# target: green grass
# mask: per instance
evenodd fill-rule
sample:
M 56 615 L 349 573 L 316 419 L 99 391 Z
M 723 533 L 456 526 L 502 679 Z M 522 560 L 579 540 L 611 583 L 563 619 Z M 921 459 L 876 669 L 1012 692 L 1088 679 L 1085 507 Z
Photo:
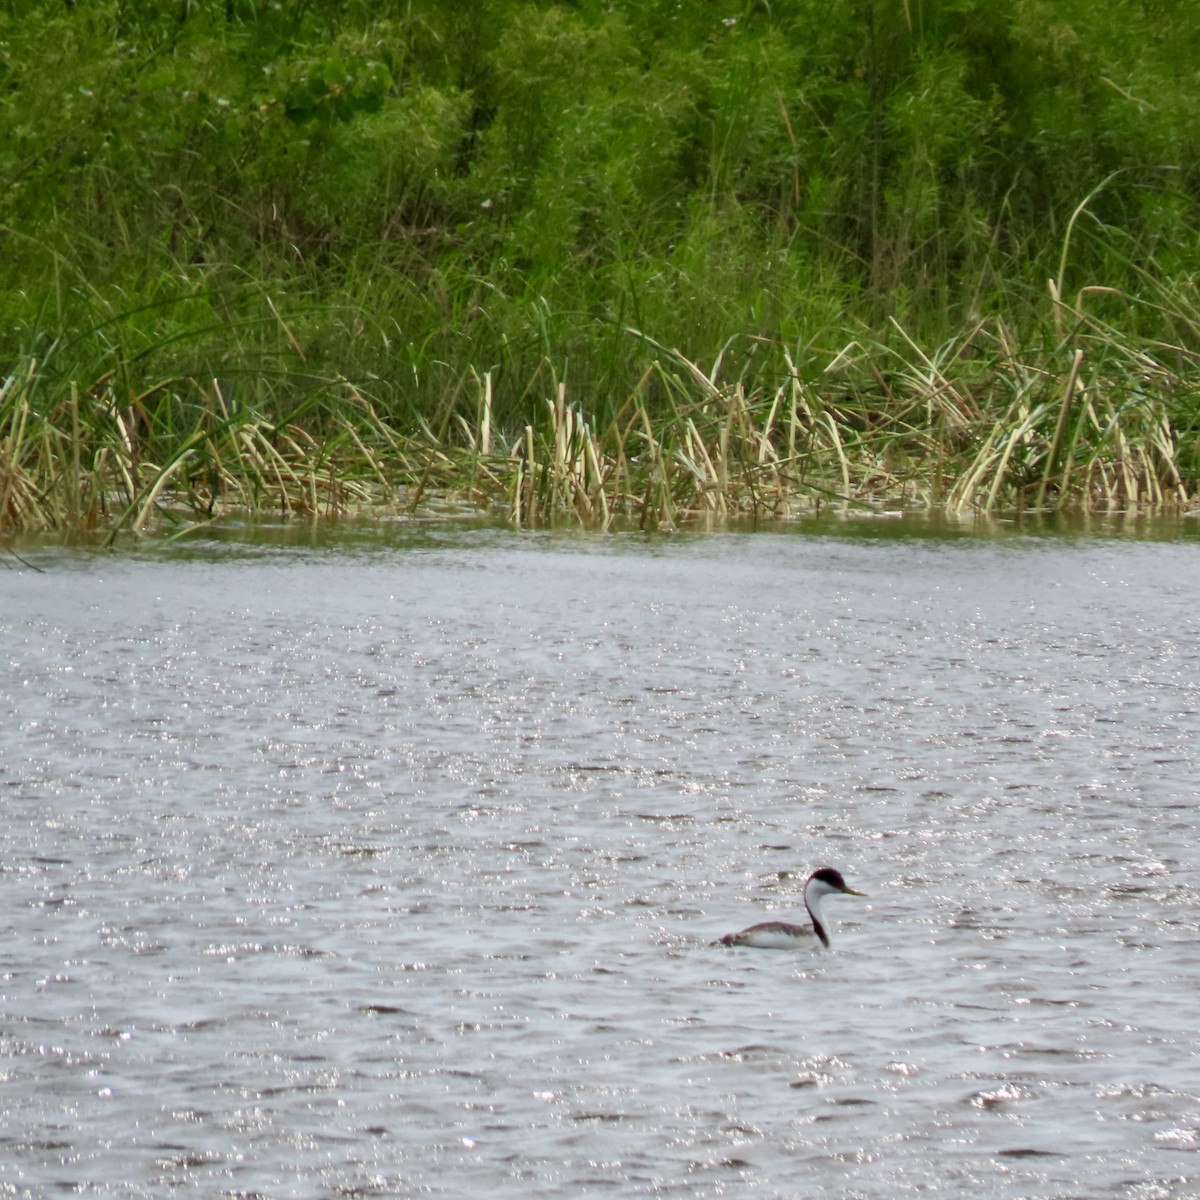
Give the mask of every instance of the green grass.
M 436 496 L 505 513 L 517 524 L 637 522 L 652 528 L 739 515 L 778 516 L 828 504 L 1034 510 L 1192 506 L 1200 483 L 1200 186 L 1190 165 L 1200 160 L 1200 9 L 1168 3 L 1171 38 L 1158 37 L 1162 15 L 1130 0 L 1061 0 L 1054 12 L 985 0 L 934 6 L 871 0 L 834 10 L 813 0 L 751 3 L 729 13 L 671 2 L 546 4 L 536 0 L 312 0 L 300 5 L 167 5 L 111 0 L 73 7 L 47 1 L 0 10 L 0 530 L 180 531 L 238 510 L 300 515 L 418 510 Z
M 494 373 L 474 370 L 445 382 L 440 404 L 402 433 L 381 414 L 381 396 L 345 380 L 254 373 L 251 384 L 173 375 L 134 391 L 120 372 L 108 371 L 83 385 L 31 360 L 0 386 L 0 526 L 8 530 L 103 529 L 135 532 L 188 527 L 237 511 L 302 516 L 414 511 L 436 497 L 504 513 L 520 528 L 572 521 L 603 528 L 618 520 L 658 529 L 698 518 L 778 518 L 830 505 L 942 508 L 957 511 L 1183 508 L 1197 499 L 1197 398 L 1196 355 L 1177 345 L 1124 339 L 1087 311 L 1085 295 L 1074 306 L 1047 300 L 1066 337 L 1021 349 L 1003 320 L 982 321 L 936 348 L 925 349 L 895 323 L 879 337 L 844 328 L 823 345 L 808 345 L 798 361 L 781 347 L 788 371 L 767 388 L 728 368 L 749 353 L 732 341 L 714 358 L 698 364 L 629 327 L 621 332 L 628 354 L 645 360 L 641 374 L 620 405 L 600 414 L 546 357 L 529 378 L 530 420 L 518 427 L 497 421 Z M 1195 317 L 1178 294 L 1155 301 L 1175 303 L 1179 321 Z

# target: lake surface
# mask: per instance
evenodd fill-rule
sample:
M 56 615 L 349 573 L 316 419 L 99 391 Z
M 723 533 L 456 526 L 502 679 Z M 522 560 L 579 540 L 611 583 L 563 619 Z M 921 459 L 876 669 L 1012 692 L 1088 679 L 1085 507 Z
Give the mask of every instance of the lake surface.
M 516 535 L 472 528 L 393 526 L 308 546 L 228 538 L 120 554 L 44 548 L 0 569 L 0 1196 L 158 1197 L 956 1197 L 1171 1198 L 1200 1196 L 1200 538 L 1188 532 L 1156 541 L 1100 536 L 939 537 L 906 527 L 674 537 Z M 713 939 L 762 918 L 803 919 L 802 880 L 815 865 L 835 865 L 871 899 L 831 898 L 832 952 L 726 950 Z

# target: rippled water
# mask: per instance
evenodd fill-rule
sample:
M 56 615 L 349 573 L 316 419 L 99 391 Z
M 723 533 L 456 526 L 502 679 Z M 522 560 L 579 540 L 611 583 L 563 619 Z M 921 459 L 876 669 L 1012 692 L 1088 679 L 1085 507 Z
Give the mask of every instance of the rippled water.
M 1183 1197 L 1200 1195 L 1200 972 L 1197 783 L 1200 779 L 1200 542 L 1083 538 L 952 539 L 795 535 L 571 538 L 450 529 L 300 549 L 233 542 L 123 556 L 54 550 L 0 570 L 0 1195 L 477 1196 Z M 721 949 L 713 938 L 768 915 L 797 918 L 803 876 L 816 863 L 838 866 L 872 899 L 832 899 L 834 951 L 823 955 Z

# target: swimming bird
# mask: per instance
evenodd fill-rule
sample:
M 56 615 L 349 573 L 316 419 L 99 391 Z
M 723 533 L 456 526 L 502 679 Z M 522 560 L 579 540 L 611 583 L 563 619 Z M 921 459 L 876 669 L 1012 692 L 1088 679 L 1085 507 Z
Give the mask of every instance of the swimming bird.
M 741 946 L 769 949 L 797 949 L 816 945 L 815 939 L 827 949 L 830 944 L 829 935 L 821 914 L 821 904 L 824 897 L 832 894 L 867 895 L 849 887 L 838 869 L 820 868 L 810 875 L 804 886 L 804 900 L 812 925 L 798 925 L 777 921 L 762 922 L 721 938 L 719 943 L 728 946 Z

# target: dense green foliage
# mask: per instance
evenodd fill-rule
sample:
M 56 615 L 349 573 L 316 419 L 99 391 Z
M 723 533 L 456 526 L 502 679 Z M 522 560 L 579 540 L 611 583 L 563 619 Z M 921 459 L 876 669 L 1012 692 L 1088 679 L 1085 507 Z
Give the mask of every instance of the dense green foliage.
M 1200 314 L 1193 287 L 1200 255 L 1200 9 L 1190 0 L 750 0 L 737 5 L 696 0 L 196 0 L 5 1 L 0 13 L 0 375 L 21 376 L 36 418 L 75 380 L 88 396 L 114 385 L 139 401 L 144 425 L 191 429 L 219 379 L 221 404 L 258 413 L 275 427 L 335 420 L 349 385 L 387 427 L 454 439 L 458 418 L 477 419 L 478 379 L 490 381 L 489 419 L 514 435 L 543 412 L 558 379 L 599 424 L 617 419 L 633 394 L 653 412 L 673 408 L 672 386 L 653 370 L 667 349 L 765 395 L 791 378 L 854 395 L 860 409 L 889 401 L 912 347 L 955 344 L 954 361 L 1019 349 L 1049 355 L 1064 378 L 1079 338 L 1106 335 L 1082 371 L 1115 352 L 1170 378 L 1167 414 L 1185 475 L 1195 477 Z M 975 411 L 977 447 L 1014 398 L 982 384 Z M 1034 483 L 1055 465 L 1050 410 L 1042 458 L 1027 465 Z

